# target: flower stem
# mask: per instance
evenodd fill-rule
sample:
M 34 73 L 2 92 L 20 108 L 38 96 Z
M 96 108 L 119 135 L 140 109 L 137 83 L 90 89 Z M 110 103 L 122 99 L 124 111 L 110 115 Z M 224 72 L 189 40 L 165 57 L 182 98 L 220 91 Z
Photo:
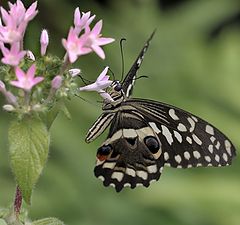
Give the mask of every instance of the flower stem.
M 19 186 L 17 186 L 16 191 L 14 203 L 14 211 L 17 218 L 19 217 L 17 216 L 19 216 L 22 204 L 22 194 L 20 190 Z
M 64 62 L 62 66 L 60 71 L 60 75 L 64 75 L 63 74 L 70 64 L 70 63 L 67 53 L 64 57 Z

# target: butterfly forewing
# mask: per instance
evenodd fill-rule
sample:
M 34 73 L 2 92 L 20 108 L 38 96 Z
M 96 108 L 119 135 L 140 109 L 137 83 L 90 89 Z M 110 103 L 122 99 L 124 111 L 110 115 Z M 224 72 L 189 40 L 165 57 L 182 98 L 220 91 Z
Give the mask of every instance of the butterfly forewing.
M 122 88 L 124 92 L 126 97 L 129 97 L 132 93 L 132 92 L 136 77 L 136 74 L 141 65 L 145 54 L 149 46 L 151 40 L 154 35 L 155 31 L 154 31 L 146 42 L 144 46 L 139 54 L 137 58 L 130 69 L 125 78 L 122 85 Z
M 157 134 L 162 144 L 162 148 L 165 164 L 173 167 L 182 168 L 202 166 L 223 166 L 231 164 L 232 158 L 236 155 L 236 151 L 230 140 L 216 128 L 207 122 L 198 117 L 178 108 L 162 103 L 149 100 L 137 99 L 132 99 L 124 103 L 135 107 L 143 115 L 144 119 L 153 129 Z

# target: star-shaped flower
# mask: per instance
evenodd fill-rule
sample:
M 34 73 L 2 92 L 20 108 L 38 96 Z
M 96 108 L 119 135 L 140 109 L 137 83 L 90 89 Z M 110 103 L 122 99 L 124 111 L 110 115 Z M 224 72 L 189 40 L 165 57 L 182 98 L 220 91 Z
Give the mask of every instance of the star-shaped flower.
M 108 44 L 114 41 L 114 39 L 112 38 L 105 38 L 100 36 L 102 36 L 101 32 L 102 26 L 102 20 L 100 20 L 93 28 L 91 31 L 89 26 L 86 26 L 86 32 L 80 38 L 81 42 L 85 43 L 84 44 L 84 47 L 92 49 L 100 58 L 105 59 L 105 54 L 103 50 L 100 46 Z
M 4 57 L 1 59 L 2 63 L 13 66 L 17 66 L 24 57 L 26 53 L 26 51 L 20 51 L 20 46 L 18 42 L 12 44 L 10 50 L 9 49 L 5 47 L 3 43 L 1 44 L 0 45 L 1 50 Z
M 16 81 L 10 81 L 10 84 L 17 87 L 25 90 L 26 91 L 30 91 L 32 88 L 34 86 L 40 82 L 43 81 L 44 77 L 35 77 L 36 67 L 36 65 L 34 64 L 28 69 L 27 73 L 26 73 L 18 67 L 16 67 L 15 72 L 17 79 Z
M 110 80 L 108 75 L 106 75 L 108 71 L 109 67 L 105 67 L 105 68 L 102 72 L 98 77 L 97 80 L 93 83 L 89 85 L 84 86 L 79 88 L 80 91 L 95 91 L 99 93 L 103 98 L 109 100 L 109 101 L 113 101 L 113 100 L 109 94 L 105 91 L 104 90 L 112 84 L 112 81 Z

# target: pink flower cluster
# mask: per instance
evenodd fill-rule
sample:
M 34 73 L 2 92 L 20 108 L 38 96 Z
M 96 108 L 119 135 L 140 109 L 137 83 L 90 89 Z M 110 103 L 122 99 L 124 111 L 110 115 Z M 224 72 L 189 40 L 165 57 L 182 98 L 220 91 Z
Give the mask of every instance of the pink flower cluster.
M 27 100 L 31 95 L 31 92 L 34 86 L 38 84 L 44 80 L 44 76 L 36 76 L 36 71 L 40 71 L 44 70 L 36 67 L 38 60 L 30 50 L 24 50 L 24 37 L 28 24 L 38 13 L 37 6 L 37 1 L 33 2 L 27 9 L 21 0 L 16 0 L 15 4 L 8 1 L 9 11 L 0 6 L 0 11 L 1 15 L 0 20 L 0 50 L 2 54 L 1 62 L 6 65 L 13 67 L 11 71 L 15 71 L 16 79 L 14 80 L 4 79 L 8 81 L 6 84 L 0 80 L 0 92 L 5 96 L 8 103 L 15 107 L 18 107 L 18 97 L 13 95 L 13 94 L 5 88 L 9 85 L 10 91 L 12 86 L 24 90 L 24 94 Z M 108 44 L 114 41 L 114 39 L 102 37 L 101 31 L 102 29 L 102 20 L 98 21 L 92 28 L 90 26 L 96 16 L 91 14 L 91 12 L 80 12 L 79 8 L 76 8 L 74 15 L 74 25 L 69 30 L 67 39 L 62 39 L 62 43 L 66 51 L 63 63 L 59 69 L 59 74 L 54 76 L 51 82 L 51 87 L 46 101 L 53 97 L 57 90 L 64 84 L 68 84 L 65 79 L 72 79 L 80 73 L 80 69 L 70 69 L 67 73 L 71 75 L 70 78 L 63 77 L 69 65 L 75 62 L 79 56 L 88 54 L 94 51 L 100 58 L 104 59 L 105 55 L 101 46 Z M 81 89 L 91 91 L 97 91 L 104 99 L 106 98 L 111 99 L 104 90 L 106 88 L 111 84 L 111 82 L 106 74 L 108 69 L 107 67 L 101 74 L 95 83 Z M 40 52 L 41 56 L 45 56 L 49 42 L 49 38 L 47 30 L 43 29 L 40 38 L 41 51 Z M 23 60 L 25 56 L 34 62 L 28 69 L 27 71 L 23 71 L 20 67 L 20 62 L 22 66 L 25 61 Z M 43 87 L 48 87 L 50 86 L 43 83 Z M 50 79 L 45 79 L 47 81 Z
M 13 66 L 17 66 L 24 56 L 25 56 L 26 52 L 21 49 L 23 39 L 28 23 L 35 17 L 38 12 L 36 9 L 37 5 L 37 2 L 34 2 L 27 10 L 21 1 L 17 0 L 15 4 L 8 2 L 9 6 L 9 11 L 7 11 L 2 7 L 0 8 L 2 16 L 0 20 L 0 46 L 3 56 L 2 63 L 7 64 Z M 4 45 L 9 43 L 10 47 L 9 49 Z
M 112 38 L 106 38 L 102 37 L 101 33 L 102 25 L 102 20 L 98 21 L 91 31 L 90 25 L 95 17 L 95 15 L 91 16 L 91 12 L 84 13 L 80 13 L 80 12 L 79 8 L 76 8 L 74 15 L 74 27 L 71 27 L 69 31 L 67 39 L 63 39 L 62 42 L 65 49 L 66 49 L 68 58 L 71 63 L 73 63 L 77 60 L 79 56 L 87 54 L 94 51 L 97 55 L 103 59 L 105 58 L 105 56 L 104 52 L 100 46 L 108 44 L 114 41 L 114 39 Z

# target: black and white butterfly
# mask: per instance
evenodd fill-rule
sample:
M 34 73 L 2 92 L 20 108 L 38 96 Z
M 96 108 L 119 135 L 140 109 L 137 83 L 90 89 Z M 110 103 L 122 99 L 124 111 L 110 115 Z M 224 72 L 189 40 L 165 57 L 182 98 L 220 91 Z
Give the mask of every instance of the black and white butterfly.
M 113 186 L 119 192 L 124 187 L 149 186 L 151 182 L 159 179 L 164 166 L 170 166 L 176 168 L 186 168 L 204 166 L 202 167 L 211 166 L 217 167 L 230 165 L 234 156 L 236 155 L 236 151 L 230 140 L 216 128 L 207 122 L 192 114 L 176 107 L 160 102 L 144 99 L 130 98 L 133 87 L 136 77 L 136 73 L 142 63 L 144 55 L 148 48 L 153 35 L 153 33 L 145 44 L 139 55 L 131 68 L 122 83 L 118 81 L 114 81 L 108 91 L 114 102 L 105 101 L 103 105 L 103 112 L 89 130 L 86 138 L 86 142 L 90 142 L 103 133 L 106 128 L 110 126 L 109 133 L 106 139 L 102 145 L 97 151 L 97 157 L 96 166 L 94 170 L 95 176 L 102 180 L 105 186 Z

